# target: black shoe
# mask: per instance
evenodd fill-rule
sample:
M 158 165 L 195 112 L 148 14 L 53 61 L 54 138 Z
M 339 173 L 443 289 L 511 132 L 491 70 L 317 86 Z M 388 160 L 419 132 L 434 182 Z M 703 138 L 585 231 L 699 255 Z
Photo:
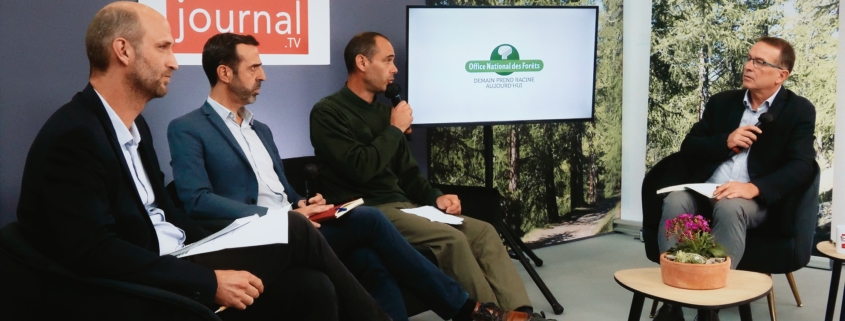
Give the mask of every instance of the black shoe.
M 697 317 L 696 315 L 695 321 L 719 321 L 718 310 L 698 310 L 697 313 Z
M 658 311 L 653 320 L 656 321 L 685 321 L 681 307 L 665 303 L 664 303 Z

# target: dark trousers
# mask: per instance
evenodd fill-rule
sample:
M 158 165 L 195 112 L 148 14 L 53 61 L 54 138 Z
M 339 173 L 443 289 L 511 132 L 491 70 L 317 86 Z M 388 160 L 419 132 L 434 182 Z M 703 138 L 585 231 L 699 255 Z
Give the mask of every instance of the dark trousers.
M 339 260 L 321 235 L 304 216 L 295 212 L 289 212 L 289 235 L 288 244 L 276 244 L 226 250 L 187 257 L 186 260 L 217 270 L 246 270 L 260 278 L 266 290 L 249 306 L 243 311 L 231 308 L 219 313 L 224 320 L 389 320 L 373 299 Z
M 403 286 L 420 298 L 439 316 L 444 319 L 451 319 L 458 311 L 467 299 L 468 295 L 457 282 L 450 278 L 412 247 L 381 212 L 375 208 L 361 206 L 339 219 L 323 223 L 320 229 L 327 242 L 387 314 L 395 321 L 409 320 L 399 286 Z

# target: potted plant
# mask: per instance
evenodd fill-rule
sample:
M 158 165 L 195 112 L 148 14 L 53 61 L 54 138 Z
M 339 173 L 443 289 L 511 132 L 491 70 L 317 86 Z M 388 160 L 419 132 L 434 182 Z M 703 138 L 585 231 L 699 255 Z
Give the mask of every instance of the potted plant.
M 667 240 L 676 235 L 678 243 L 660 256 L 660 262 L 662 279 L 665 284 L 679 288 L 700 290 L 721 288 L 726 285 L 728 273 L 730 269 L 730 258 L 728 258 L 724 247 L 716 243 L 710 232 L 709 224 L 705 218 L 700 215 L 682 214 L 676 218 L 665 221 L 666 234 Z

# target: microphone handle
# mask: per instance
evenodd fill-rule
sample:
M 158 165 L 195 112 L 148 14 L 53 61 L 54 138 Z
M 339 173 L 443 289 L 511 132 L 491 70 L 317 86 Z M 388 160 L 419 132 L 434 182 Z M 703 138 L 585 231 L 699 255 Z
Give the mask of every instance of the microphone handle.
M 402 100 L 400 95 L 399 97 L 398 93 L 396 96 L 391 98 L 391 101 L 394 107 L 395 108 Z M 405 135 L 410 135 L 412 132 L 412 130 L 409 126 L 404 132 Z
M 728 154 L 729 157 L 731 157 L 734 155 L 741 153 L 742 149 L 737 146 L 734 146 Z M 762 124 L 762 122 L 758 121 L 754 126 L 759 128 Z

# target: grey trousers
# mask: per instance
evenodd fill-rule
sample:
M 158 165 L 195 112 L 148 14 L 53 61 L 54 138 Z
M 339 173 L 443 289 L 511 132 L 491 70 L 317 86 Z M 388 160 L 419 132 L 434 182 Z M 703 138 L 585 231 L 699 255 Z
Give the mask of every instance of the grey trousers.
M 728 255 L 731 259 L 731 268 L 735 269 L 744 254 L 746 230 L 759 226 L 766 218 L 766 208 L 759 205 L 756 201 L 739 198 L 716 201 L 702 196 L 694 192 L 684 191 L 676 191 L 670 193 L 664 200 L 661 221 L 658 236 L 658 242 L 661 253 L 666 251 L 678 242 L 676 238 L 666 239 L 665 222 L 682 214 L 699 214 L 710 220 L 711 232 L 716 242 L 724 246 Z

